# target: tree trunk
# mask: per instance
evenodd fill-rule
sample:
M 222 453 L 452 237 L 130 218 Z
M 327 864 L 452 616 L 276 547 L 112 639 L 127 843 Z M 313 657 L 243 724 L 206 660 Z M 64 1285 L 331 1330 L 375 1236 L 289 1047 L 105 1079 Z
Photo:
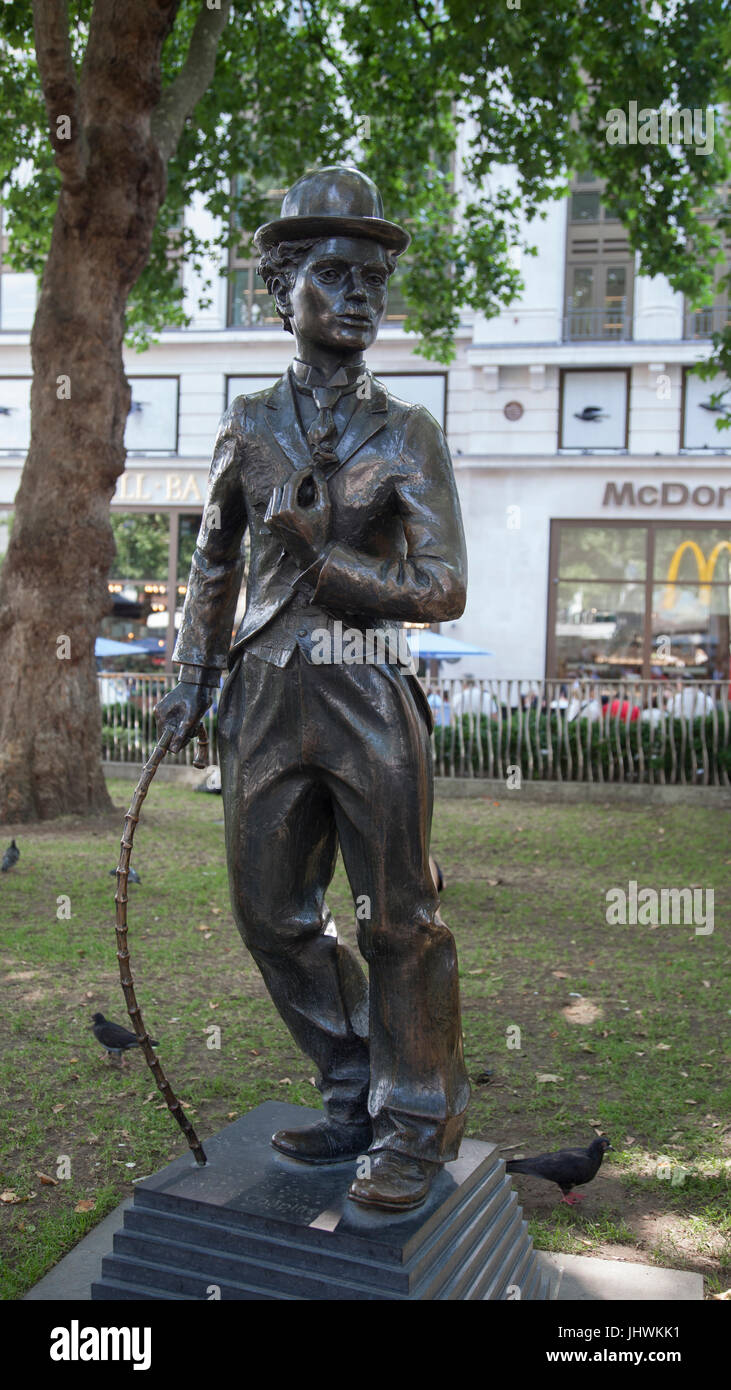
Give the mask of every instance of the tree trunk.
M 31 340 L 33 370 L 31 443 L 16 501 L 13 531 L 3 570 L 0 600 L 0 638 L 4 671 L 0 697 L 0 820 L 44 819 L 68 812 L 90 814 L 111 807 L 101 766 L 101 719 L 94 655 L 95 636 L 110 605 L 107 578 L 114 552 L 108 506 L 125 461 L 123 438 L 130 397 L 122 360 L 125 293 L 116 267 L 107 265 L 108 247 L 91 247 L 58 219 Z
M 153 227 L 165 190 L 165 165 L 151 133 L 151 116 L 160 97 L 160 51 L 178 6 L 171 0 L 95 5 L 79 91 L 61 32 L 52 30 L 60 9 L 54 0 L 36 0 L 37 49 L 52 136 L 56 117 L 77 100 L 72 147 L 55 151 L 64 177 L 31 340 L 33 374 L 31 443 L 16 501 L 12 533 L 0 580 L 0 820 L 20 822 L 51 818 L 64 813 L 93 814 L 111 808 L 101 764 L 101 718 L 93 648 L 101 620 L 110 607 L 106 580 L 114 551 L 108 508 L 125 461 L 124 434 L 130 395 L 122 358 L 126 300 L 149 255 Z M 66 89 L 58 96 L 65 65 Z

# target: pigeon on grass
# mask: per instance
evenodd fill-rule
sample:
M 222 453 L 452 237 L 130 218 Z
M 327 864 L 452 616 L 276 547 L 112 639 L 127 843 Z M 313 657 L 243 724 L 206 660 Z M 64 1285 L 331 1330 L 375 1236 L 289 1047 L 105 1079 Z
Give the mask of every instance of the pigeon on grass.
M 133 1047 L 140 1045 L 140 1041 L 135 1033 L 106 1019 L 102 1013 L 98 1012 L 93 1015 L 93 1033 L 98 1042 L 105 1048 L 110 1057 L 114 1056 L 119 1059 L 122 1053 Z M 150 1042 L 153 1047 L 158 1045 L 156 1040 L 150 1038 Z
M 554 1182 L 559 1186 L 563 1194 L 561 1201 L 571 1205 L 583 1199 L 583 1195 L 572 1191 L 574 1187 L 586 1184 L 595 1177 L 601 1165 L 605 1152 L 613 1147 L 608 1139 L 604 1136 L 595 1138 L 587 1149 L 573 1148 L 522 1159 L 513 1159 L 506 1163 L 507 1173 L 520 1173 L 537 1177 Z
M 0 867 L 0 872 L 8 872 L 18 861 L 20 856 L 20 852 L 17 847 L 15 839 L 12 839 L 9 847 L 5 850 Z

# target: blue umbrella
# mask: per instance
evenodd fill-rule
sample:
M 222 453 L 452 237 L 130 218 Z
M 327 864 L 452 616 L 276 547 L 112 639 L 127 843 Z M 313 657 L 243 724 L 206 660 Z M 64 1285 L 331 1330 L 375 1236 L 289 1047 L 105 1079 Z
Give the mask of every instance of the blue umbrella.
M 495 653 L 443 634 L 421 629 L 406 629 L 406 634 L 414 643 L 414 655 L 426 660 L 450 659 L 454 660 L 470 656 L 491 656 Z
M 97 637 L 95 644 L 95 657 L 109 657 L 133 654 L 142 654 L 146 652 L 146 647 L 129 642 L 124 643 L 101 637 Z
M 158 654 L 164 651 L 166 645 L 164 639 L 155 637 L 153 638 L 145 638 L 137 639 L 136 646 L 136 650 L 148 653 L 152 652 Z

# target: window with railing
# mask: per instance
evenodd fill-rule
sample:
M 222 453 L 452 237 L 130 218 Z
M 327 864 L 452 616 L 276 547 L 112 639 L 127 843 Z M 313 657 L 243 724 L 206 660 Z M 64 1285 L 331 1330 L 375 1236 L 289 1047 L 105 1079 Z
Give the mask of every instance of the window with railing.
M 276 311 L 273 298 L 269 295 L 263 282 L 257 272 L 258 257 L 246 260 L 237 258 L 232 255 L 229 294 L 229 307 L 228 320 L 229 326 L 250 328 L 281 324 L 281 321 Z
M 565 304 L 563 327 L 563 341 L 629 340 L 632 335 L 632 308 L 634 259 L 626 233 L 621 225 L 621 205 L 609 205 L 602 200 L 603 184 L 591 173 L 575 178 L 570 195 L 566 253 Z
M 684 308 L 684 336 L 685 340 L 710 339 L 731 323 L 731 303 L 727 280 L 731 269 L 731 236 L 726 234 L 721 237 L 723 256 L 714 269 L 714 287 L 705 304 L 693 309 L 686 298 Z M 705 227 L 717 230 L 719 219 L 725 218 L 731 205 L 731 184 L 725 182 L 715 190 L 712 202 L 701 219 Z M 692 242 L 688 249 L 691 256 L 693 251 Z
M 404 275 L 408 267 L 408 262 L 404 263 L 402 259 L 398 261 L 395 271 L 388 279 L 388 293 L 386 310 L 383 317 L 382 323 L 396 325 L 403 322 L 407 317 L 409 310 L 404 296 L 402 287 Z
M 259 256 L 253 249 L 251 238 L 254 230 L 248 232 L 243 229 L 234 211 L 232 218 L 232 228 L 241 234 L 241 240 L 229 249 L 229 281 L 227 321 L 229 326 L 251 328 L 280 325 L 281 321 L 277 313 L 274 302 L 257 271 Z M 273 187 L 266 192 L 272 204 L 271 216 L 276 218 L 285 189 Z M 238 178 L 234 178 L 232 189 L 232 201 L 235 207 L 238 191 Z
M 714 333 L 719 333 L 731 323 L 731 306 L 728 283 L 723 283 L 731 270 L 731 239 L 725 243 L 725 260 L 716 269 L 716 290 L 714 295 L 705 306 L 692 310 L 686 300 L 684 322 L 684 336 L 685 340 L 704 339 L 712 339 Z

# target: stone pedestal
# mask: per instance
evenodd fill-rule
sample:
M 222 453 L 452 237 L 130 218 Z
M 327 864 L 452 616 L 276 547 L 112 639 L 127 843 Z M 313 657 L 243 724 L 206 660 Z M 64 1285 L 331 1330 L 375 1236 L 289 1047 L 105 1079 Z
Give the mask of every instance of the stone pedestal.
M 113 1241 L 113 1253 L 103 1259 L 101 1280 L 92 1286 L 92 1300 L 431 1300 L 533 1300 L 550 1298 L 546 1277 L 539 1267 L 512 1185 L 494 1145 L 464 1140 L 459 1159 L 443 1168 L 423 1205 L 402 1217 L 362 1207 L 346 1198 L 356 1161 L 329 1166 L 308 1166 L 278 1154 L 269 1143 L 275 1129 L 300 1127 L 323 1117 L 321 1112 L 274 1101 L 265 1103 L 204 1142 L 209 1164 L 200 1169 L 188 1153 L 136 1187 L 134 1201 Z

